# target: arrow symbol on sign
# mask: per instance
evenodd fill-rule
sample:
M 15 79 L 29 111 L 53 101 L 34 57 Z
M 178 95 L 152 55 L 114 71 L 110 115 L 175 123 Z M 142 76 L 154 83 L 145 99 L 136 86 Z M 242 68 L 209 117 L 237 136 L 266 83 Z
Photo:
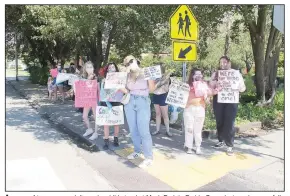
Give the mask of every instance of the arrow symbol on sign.
M 182 58 L 185 59 L 186 58 L 186 54 L 192 50 L 192 47 L 190 46 L 188 47 L 184 50 L 181 49 L 180 52 L 178 56 L 178 58 Z

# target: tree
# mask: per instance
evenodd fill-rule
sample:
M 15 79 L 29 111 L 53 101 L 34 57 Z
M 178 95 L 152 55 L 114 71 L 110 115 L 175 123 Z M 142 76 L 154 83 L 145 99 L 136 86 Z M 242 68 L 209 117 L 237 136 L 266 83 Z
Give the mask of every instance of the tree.
M 237 10 L 241 13 L 243 17 L 240 21 L 244 23 L 248 29 L 250 34 L 251 42 L 255 64 L 255 74 L 256 94 L 257 98 L 260 102 L 260 105 L 270 104 L 273 103 L 276 91 L 276 80 L 278 59 L 281 46 L 282 46 L 282 36 L 280 32 L 274 27 L 272 22 L 273 14 L 273 5 L 243 5 L 241 6 L 237 6 Z M 269 28 L 269 33 L 266 32 Z

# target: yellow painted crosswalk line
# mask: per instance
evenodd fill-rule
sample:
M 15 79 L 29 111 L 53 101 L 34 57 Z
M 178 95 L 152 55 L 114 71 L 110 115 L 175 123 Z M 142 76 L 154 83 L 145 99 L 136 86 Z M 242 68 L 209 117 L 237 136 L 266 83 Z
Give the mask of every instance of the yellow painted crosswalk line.
M 194 190 L 215 180 L 225 175 L 229 172 L 234 170 L 245 169 L 249 168 L 260 162 L 260 159 L 254 156 L 247 154 L 241 154 L 237 153 L 233 156 L 228 156 L 224 153 L 214 155 L 208 159 L 200 159 L 193 162 L 189 164 L 176 159 L 169 158 L 162 153 L 154 149 L 154 163 L 152 166 L 145 169 L 148 173 L 164 182 L 176 190 Z M 131 153 L 133 152 L 133 148 L 124 148 L 126 149 L 116 150 L 115 153 L 125 158 Z M 135 165 L 139 165 L 142 160 L 142 159 L 131 160 Z

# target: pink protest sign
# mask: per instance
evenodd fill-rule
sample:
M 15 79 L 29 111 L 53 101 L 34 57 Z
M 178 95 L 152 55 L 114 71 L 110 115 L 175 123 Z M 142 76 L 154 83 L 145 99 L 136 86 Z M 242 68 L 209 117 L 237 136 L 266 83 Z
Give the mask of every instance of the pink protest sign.
M 196 98 L 197 97 L 203 97 L 207 96 L 209 90 L 208 86 L 205 82 L 201 81 L 195 81 L 194 83 L 193 81 L 193 85 Z
M 51 76 L 55 78 L 57 77 L 58 73 L 58 71 L 56 67 L 55 69 L 51 69 L 50 72 Z
M 79 108 L 88 107 L 96 107 L 98 99 L 99 99 L 99 86 L 96 80 L 80 80 L 75 82 L 75 107 Z

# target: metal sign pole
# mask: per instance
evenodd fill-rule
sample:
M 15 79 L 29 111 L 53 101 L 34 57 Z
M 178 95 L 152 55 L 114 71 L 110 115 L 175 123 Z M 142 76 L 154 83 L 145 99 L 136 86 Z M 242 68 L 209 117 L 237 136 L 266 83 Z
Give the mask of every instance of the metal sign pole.
M 183 76 L 182 80 L 185 84 L 186 80 L 186 66 L 187 68 L 186 62 L 183 62 L 182 67 L 182 76 Z M 186 133 L 185 132 L 184 122 L 184 118 L 182 118 L 182 134 Z M 184 114 L 184 111 L 183 112 Z

